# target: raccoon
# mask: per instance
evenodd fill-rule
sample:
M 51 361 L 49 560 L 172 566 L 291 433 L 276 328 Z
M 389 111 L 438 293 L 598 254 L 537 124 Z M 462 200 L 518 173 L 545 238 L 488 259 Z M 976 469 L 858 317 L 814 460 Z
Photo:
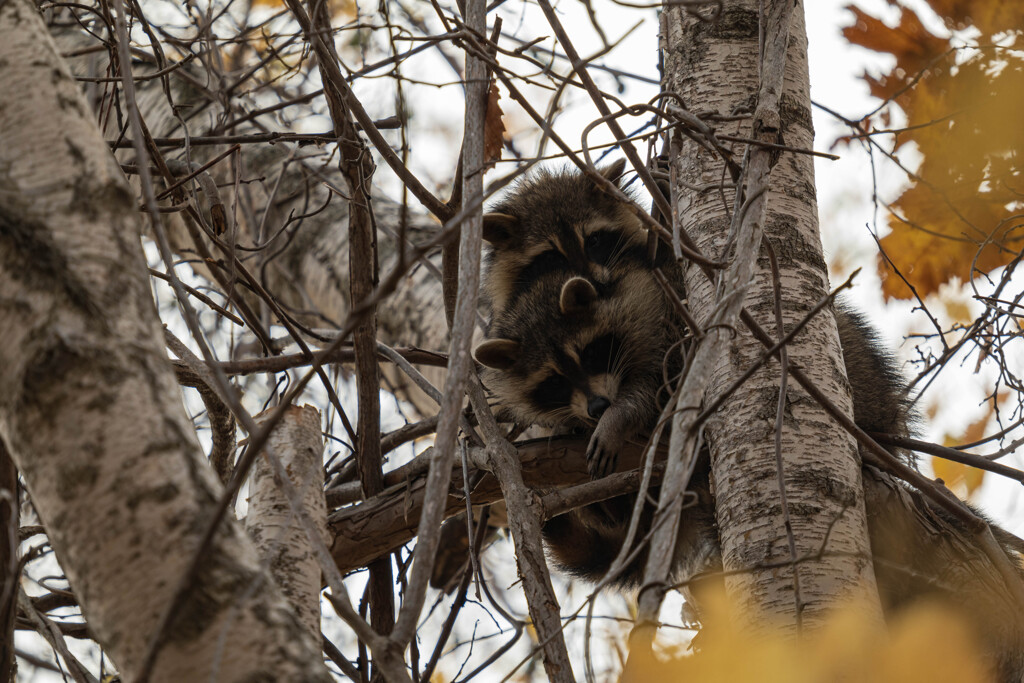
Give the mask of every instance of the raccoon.
M 504 412 L 524 424 L 595 429 L 587 454 L 592 475 L 601 476 L 610 471 L 619 446 L 655 419 L 658 409 L 653 397 L 662 380 L 657 372 L 669 344 L 683 338 L 681 322 L 650 273 L 651 265 L 664 268 L 671 286 L 682 292 L 682 274 L 665 249 L 658 250 L 653 265 L 648 254 L 648 233 L 629 206 L 607 194 L 579 172 L 543 170 L 524 180 L 484 217 L 483 237 L 491 246 L 485 260 L 483 291 L 491 322 L 487 341 L 477 349 L 478 359 L 485 366 L 510 373 L 487 373 L 484 385 L 494 385 Z M 625 368 L 648 368 L 634 377 L 623 373 L 601 373 L 605 380 L 614 379 L 617 400 L 612 401 L 608 387 L 584 387 L 577 357 L 575 374 L 553 374 L 554 356 L 547 357 L 547 385 L 532 397 L 516 393 L 525 378 L 512 362 L 515 354 L 522 354 L 521 368 L 530 368 L 531 377 L 540 378 L 535 350 L 557 348 L 548 335 L 555 334 L 577 353 L 585 350 L 573 336 L 585 323 L 590 330 L 613 326 L 626 343 Z M 574 411 L 551 409 L 552 401 L 534 401 L 548 389 L 567 390 L 560 377 L 575 385 Z M 626 164 L 621 160 L 598 172 L 617 185 Z M 519 342 L 507 337 L 531 328 L 530 339 Z M 659 333 L 645 339 L 634 334 L 657 328 Z M 569 325 L 565 331 L 552 330 L 551 321 Z M 633 301 L 644 301 L 644 306 L 631 307 Z M 603 302 L 591 310 L 590 303 Z
M 607 194 L 579 172 L 543 170 L 523 180 L 490 212 L 484 215 L 483 238 L 492 247 L 485 258 L 484 299 L 493 319 L 516 302 L 534 283 L 548 275 L 561 275 L 563 282 L 574 275 L 589 280 L 601 299 L 613 296 L 621 290 L 620 278 L 625 274 L 650 267 L 646 244 L 648 233 L 629 206 Z M 617 185 L 624 170 L 624 161 L 620 161 L 598 171 L 603 176 Z M 673 263 L 667 249 L 659 249 L 654 266 L 668 266 Z
M 619 295 L 601 299 L 586 280 L 576 275 L 563 282 L 558 274 L 548 274 L 535 282 L 517 300 L 493 319 L 485 342 L 478 346 L 474 354 L 483 367 L 482 380 L 497 403 L 499 419 L 592 433 L 586 456 L 593 477 L 602 476 L 614 468 L 616 455 L 626 441 L 652 431 L 681 366 L 683 327 L 657 283 L 644 268 L 618 273 Z M 879 351 L 869 328 L 859 315 L 840 305 L 835 308 L 841 343 L 847 352 L 847 372 L 854 388 L 855 420 L 863 429 L 900 434 L 907 433 L 910 411 L 899 391 L 898 373 L 889 357 Z M 549 521 L 543 530 L 553 556 L 565 572 L 593 581 L 604 575 L 622 544 L 635 498 L 625 496 Z M 688 512 L 677 548 L 676 568 L 681 576 L 691 576 L 718 552 L 705 453 L 690 488 L 704 504 Z M 637 560 L 616 581 L 621 588 L 635 588 L 642 577 L 643 561 Z M 651 510 L 647 509 L 641 525 L 647 526 Z
M 532 287 L 492 320 L 487 339 L 475 349 L 474 356 L 485 367 L 481 379 L 498 403 L 500 418 L 526 425 L 534 424 L 561 430 L 585 430 L 592 434 L 586 457 L 594 478 L 609 474 L 625 441 L 652 427 L 666 396 L 664 378 L 678 374 L 679 362 L 668 355 L 670 340 L 682 338 L 683 328 L 666 304 L 657 282 L 637 268 L 614 279 L 615 288 L 630 294 L 601 297 L 593 284 L 578 275 L 567 280 L 552 272 L 532 283 Z M 631 305 L 640 300 L 650 303 L 643 306 Z
M 681 273 L 664 248 L 654 265 L 647 257 L 646 232 L 635 217 L 580 174 L 545 173 L 523 183 L 485 219 L 485 237 L 491 244 L 484 287 L 491 313 L 487 338 L 474 352 L 483 367 L 482 377 L 504 420 L 592 432 L 587 453 L 591 475 L 601 476 L 613 467 L 620 445 L 652 430 L 678 373 L 686 339 L 684 326 L 653 276 L 653 266 L 659 266 L 679 295 L 683 294 Z M 899 487 L 875 488 L 868 502 L 868 526 L 882 606 L 888 614 L 922 597 L 936 596 L 961 609 L 983 635 L 999 681 L 1019 681 L 1024 670 L 1024 624 L 1014 607 L 976 576 L 965 576 L 955 560 L 981 554 L 957 521 L 920 499 L 915 510 L 895 501 L 911 493 Z M 909 436 L 915 421 L 900 372 L 862 316 L 840 301 L 834 310 L 853 400 L 854 422 L 864 430 Z M 542 528 L 550 554 L 563 571 L 591 582 L 602 578 L 621 549 L 636 497 L 622 496 L 550 519 Z M 689 486 L 697 502 L 683 513 L 673 564 L 673 579 L 689 579 L 687 601 L 701 605 L 700 590 L 721 582 L 721 558 L 706 451 L 701 454 Z M 646 559 L 641 554 L 615 580 L 619 588 L 639 587 Z M 951 538 L 931 537 L 914 530 L 921 519 L 931 518 L 934 528 L 952 529 Z M 645 503 L 640 519 L 640 535 L 649 530 L 654 507 Z M 619 163 L 601 172 L 607 178 L 617 181 L 623 168 Z M 1015 554 L 1006 546 L 1007 556 L 1018 566 Z M 876 476 L 866 467 L 865 478 Z
M 492 319 L 488 339 L 476 348 L 475 357 L 484 367 L 480 377 L 497 403 L 498 419 L 548 427 L 560 433 L 575 431 L 591 434 L 586 458 L 595 479 L 611 470 L 625 441 L 651 430 L 669 394 L 667 379 L 679 374 L 679 353 L 672 353 L 668 340 L 682 338 L 683 331 L 656 282 L 642 268 L 622 272 L 614 285 L 631 296 L 598 297 L 596 287 L 578 275 L 565 280 L 560 272 L 546 273 Z M 636 497 L 627 494 L 547 520 L 542 530 L 550 553 L 562 571 L 595 582 L 604 575 L 622 546 Z M 638 557 L 616 581 L 620 588 L 638 586 L 643 574 L 644 560 Z M 678 543 L 680 561 L 695 556 L 694 543 Z M 642 525 L 649 527 L 653 506 L 644 508 Z M 700 531 L 713 530 L 713 519 L 703 517 Z M 635 297 L 650 302 L 644 306 L 632 306 Z M 705 510 L 712 510 L 709 497 Z

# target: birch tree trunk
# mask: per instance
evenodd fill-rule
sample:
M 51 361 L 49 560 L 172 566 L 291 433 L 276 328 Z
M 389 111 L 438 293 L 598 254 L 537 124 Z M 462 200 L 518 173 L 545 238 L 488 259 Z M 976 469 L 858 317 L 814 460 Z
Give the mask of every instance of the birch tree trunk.
M 19 504 L 17 472 L 14 463 L 0 437 L 0 578 L 0 634 L 0 683 L 14 683 L 17 671 L 17 666 L 14 650 L 14 625 L 17 612 L 17 600 L 19 580 L 19 564 L 17 555 L 19 518 Z
M 781 436 L 782 464 L 794 552 L 790 548 L 776 462 L 775 425 L 780 389 L 780 363 L 770 362 L 729 397 L 708 423 L 717 513 L 728 592 L 743 613 L 756 622 L 756 615 L 791 625 L 818 623 L 828 607 L 853 598 L 880 617 L 866 526 L 859 458 L 854 443 L 795 382 L 788 382 Z M 713 24 L 693 17 L 684 6 L 669 6 L 663 15 L 665 58 L 664 89 L 678 93 L 693 112 L 712 122 L 718 117 L 717 132 L 750 138 L 750 116 L 755 111 L 759 77 L 758 1 L 737 0 L 725 3 L 721 16 Z M 788 331 L 829 291 L 818 231 L 813 166 L 810 155 L 780 151 L 772 172 L 763 237 L 778 254 L 782 318 Z M 720 157 L 680 135 L 673 142 L 672 162 L 676 176 L 677 221 L 707 257 L 723 260 L 733 206 L 722 198 L 733 196 Z M 815 318 L 788 349 L 789 362 L 802 368 L 831 399 L 850 415 L 851 400 L 833 315 L 829 311 Z M 813 140 L 802 2 L 793 12 L 781 105 L 781 144 L 811 150 Z M 704 400 L 712 401 L 763 354 L 763 348 L 742 326 L 714 371 Z M 775 339 L 786 334 L 775 326 L 772 276 L 764 244 L 744 306 Z M 715 288 L 700 268 L 691 264 L 686 273 L 687 295 L 699 322 L 708 320 Z M 815 555 L 824 548 L 824 554 L 782 570 L 769 566 Z M 695 109 L 714 102 L 712 110 Z
M 250 486 L 249 507 L 245 522 L 245 529 L 253 539 L 272 574 L 311 637 L 320 638 L 319 594 L 321 587 L 321 571 L 315 553 L 287 498 L 274 481 L 274 472 L 264 453 L 254 464 Z M 291 406 L 268 440 L 268 448 L 277 457 L 293 488 L 301 498 L 303 508 L 321 529 L 322 535 L 327 543 L 326 508 L 322 484 L 323 440 L 319 411 L 311 405 Z
M 5 188 L 0 211 L 0 397 L 0 436 L 11 452 L 94 634 L 112 655 L 126 680 L 182 681 L 199 680 L 330 680 L 317 645 L 260 565 L 254 548 L 237 523 L 224 518 L 204 548 L 200 541 L 222 491 L 200 449 L 168 363 L 139 240 L 137 213 L 121 171 L 115 166 L 78 87 L 62 63 L 33 2 L 11 0 L 0 6 L 0 89 L 5 95 L 0 111 L 0 166 Z M 194 576 L 187 573 L 198 552 L 201 558 Z M 174 616 L 159 632 L 173 599 Z

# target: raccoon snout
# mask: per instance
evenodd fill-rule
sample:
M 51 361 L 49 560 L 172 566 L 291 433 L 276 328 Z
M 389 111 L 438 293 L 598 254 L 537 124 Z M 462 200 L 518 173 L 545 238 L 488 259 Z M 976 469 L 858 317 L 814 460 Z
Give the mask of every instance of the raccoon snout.
M 599 419 L 612 403 L 605 396 L 593 396 L 588 399 L 587 407 L 589 416 L 595 419 Z

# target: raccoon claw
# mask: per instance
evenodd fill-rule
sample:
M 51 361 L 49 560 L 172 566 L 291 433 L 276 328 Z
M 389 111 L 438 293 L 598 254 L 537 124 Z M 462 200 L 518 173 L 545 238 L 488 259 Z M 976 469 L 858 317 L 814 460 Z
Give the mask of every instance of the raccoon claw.
M 610 436 L 604 435 L 600 424 L 592 437 L 588 446 L 586 454 L 588 470 L 593 479 L 601 478 L 614 471 L 618 454 L 624 442 L 620 435 Z

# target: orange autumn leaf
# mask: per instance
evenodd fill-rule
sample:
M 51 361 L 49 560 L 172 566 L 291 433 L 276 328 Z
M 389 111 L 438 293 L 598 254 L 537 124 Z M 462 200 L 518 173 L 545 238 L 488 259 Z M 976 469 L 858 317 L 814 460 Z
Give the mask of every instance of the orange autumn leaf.
M 1020 8 L 1013 6 L 1018 3 L 995 0 L 931 0 L 929 3 L 934 11 L 941 17 L 949 28 L 959 30 L 974 26 L 984 35 L 993 35 L 1014 26 L 1014 20 L 1019 22 Z
M 843 31 L 848 40 L 864 47 L 895 56 L 896 64 L 889 73 L 875 77 L 864 75 L 874 95 L 902 109 L 908 125 L 894 137 L 896 150 L 912 142 L 924 161 L 911 177 L 912 185 L 891 205 L 890 234 L 880 241 L 884 252 L 922 297 L 936 292 L 939 286 L 957 277 L 965 282 L 1010 262 L 1024 246 L 1024 181 L 1019 153 L 1024 147 L 1024 127 L 1019 124 L 1020 111 L 1024 111 L 1024 59 L 1021 52 L 994 47 L 1024 24 L 1024 3 L 994 3 L 987 0 L 930 0 L 929 4 L 949 28 L 961 29 L 971 26 L 982 33 L 976 40 L 977 49 L 958 49 L 950 38 L 930 32 L 915 12 L 903 7 L 897 27 L 891 27 L 855 7 L 856 24 Z M 912 293 L 881 257 L 879 267 L 885 297 L 908 298 Z M 889 125 L 886 108 L 864 126 L 866 130 Z
M 936 292 L 940 286 L 955 277 L 965 281 L 1005 264 L 1015 257 L 1014 246 L 1019 249 L 1021 221 L 1012 215 L 1006 216 L 1001 201 L 978 192 L 966 193 L 953 187 L 943 194 L 920 183 L 908 189 L 892 206 L 894 213 L 889 222 L 892 231 L 880 241 L 881 246 L 905 278 L 911 282 L 922 296 Z M 909 298 L 910 294 L 901 278 L 894 277 L 889 263 L 879 259 L 879 270 L 885 297 Z M 986 233 L 982 226 L 994 226 L 994 232 Z
M 878 19 L 867 14 L 855 6 L 847 6 L 855 15 L 856 20 L 854 25 L 843 29 L 843 34 L 850 42 L 874 51 L 890 53 L 897 58 L 897 68 L 905 74 L 913 75 L 924 68 L 949 49 L 948 42 L 929 33 L 916 14 L 904 7 L 898 27 L 891 28 Z M 872 94 L 886 100 L 902 85 L 900 76 L 894 68 L 893 77 L 872 82 Z
M 903 278 L 914 284 L 919 292 L 936 291 L 942 283 L 947 280 L 949 270 L 955 266 L 955 258 L 947 248 L 951 242 L 930 232 L 909 228 L 907 229 L 895 229 L 881 241 L 882 247 L 887 255 L 893 260 L 893 265 L 880 258 L 878 262 L 878 271 L 882 284 L 882 291 L 886 298 L 908 299 L 913 295 Z M 916 258 L 902 259 L 900 255 L 916 255 Z M 894 264 L 899 270 L 900 278 L 893 269 Z

